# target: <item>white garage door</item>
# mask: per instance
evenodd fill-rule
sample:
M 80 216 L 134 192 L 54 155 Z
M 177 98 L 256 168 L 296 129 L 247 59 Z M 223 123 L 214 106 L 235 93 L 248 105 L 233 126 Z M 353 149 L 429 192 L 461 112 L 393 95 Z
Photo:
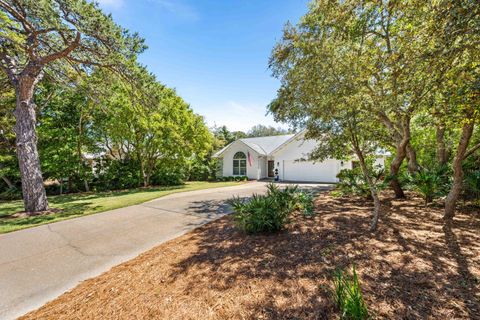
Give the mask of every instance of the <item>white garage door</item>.
M 285 160 L 284 163 L 284 180 L 295 181 L 322 182 L 337 182 L 336 176 L 338 172 L 338 165 L 337 161 L 333 160 L 327 160 L 321 163 L 307 162 L 300 162 Z

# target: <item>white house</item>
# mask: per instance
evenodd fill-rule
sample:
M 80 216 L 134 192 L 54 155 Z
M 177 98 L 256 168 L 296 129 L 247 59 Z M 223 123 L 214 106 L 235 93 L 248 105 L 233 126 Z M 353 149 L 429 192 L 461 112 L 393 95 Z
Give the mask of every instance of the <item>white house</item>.
M 316 145 L 315 140 L 305 139 L 305 130 L 295 134 L 250 138 L 245 138 L 237 140 L 228 145 L 214 155 L 222 160 L 222 167 L 221 171 L 224 176 L 246 176 L 250 179 L 256 179 L 273 178 L 275 174 L 275 170 L 278 169 L 279 179 L 285 181 L 322 182 L 333 183 L 338 182 L 337 174 L 343 169 L 351 169 L 355 161 L 344 161 L 333 159 L 328 159 L 322 162 L 306 161 Z M 383 165 L 385 157 L 380 155 L 377 159 L 378 164 Z

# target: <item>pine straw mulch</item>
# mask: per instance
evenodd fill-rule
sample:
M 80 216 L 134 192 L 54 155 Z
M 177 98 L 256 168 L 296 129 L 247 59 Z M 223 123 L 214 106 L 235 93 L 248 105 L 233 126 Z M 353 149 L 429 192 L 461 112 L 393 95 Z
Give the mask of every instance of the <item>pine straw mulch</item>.
M 231 217 L 225 217 L 157 247 L 97 277 L 86 281 L 38 310 L 26 315 L 24 319 L 281 319 L 339 319 L 330 296 L 332 274 L 335 269 L 349 267 L 354 262 L 359 273 L 368 309 L 378 319 L 480 319 L 480 215 L 478 210 L 465 210 L 457 215 L 451 228 L 442 228 L 442 209 L 438 207 L 425 207 L 420 199 L 410 195 L 410 200 L 393 200 L 384 194 L 383 200 L 385 208 L 390 207 L 381 218 L 378 232 L 368 233 L 371 206 L 361 199 L 335 198 L 323 193 L 316 202 L 318 214 L 313 218 L 296 217 L 286 230 L 277 235 L 246 236 L 233 226 Z

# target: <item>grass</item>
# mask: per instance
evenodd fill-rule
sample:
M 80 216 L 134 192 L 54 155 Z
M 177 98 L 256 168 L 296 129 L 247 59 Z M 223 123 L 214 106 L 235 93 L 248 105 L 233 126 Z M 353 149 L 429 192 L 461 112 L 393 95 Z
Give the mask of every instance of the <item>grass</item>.
M 186 184 L 177 186 L 159 187 L 144 189 L 132 189 L 128 190 L 94 193 L 84 193 L 49 197 L 49 204 L 52 209 L 59 209 L 61 210 L 52 214 L 27 217 L 15 217 L 16 213 L 23 211 L 23 202 L 19 200 L 14 201 L 0 202 L 0 233 L 5 233 L 49 223 L 73 218 L 138 204 L 157 198 L 171 194 L 181 192 L 237 185 L 240 183 L 236 182 L 187 182 Z

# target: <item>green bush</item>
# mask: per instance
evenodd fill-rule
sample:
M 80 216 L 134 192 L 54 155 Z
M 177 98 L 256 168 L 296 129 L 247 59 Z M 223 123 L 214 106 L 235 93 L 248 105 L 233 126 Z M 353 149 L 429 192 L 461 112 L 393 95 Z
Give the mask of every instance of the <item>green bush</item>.
M 446 168 L 437 168 L 433 169 L 423 168 L 417 172 L 408 175 L 408 179 L 409 187 L 415 191 L 419 192 L 425 200 L 425 204 L 431 203 L 435 197 L 443 196 L 447 194 L 450 186 L 447 175 L 446 176 L 447 170 Z
M 216 178 L 216 181 L 224 181 L 222 182 L 234 181 L 238 182 L 243 181 L 248 181 L 248 177 L 246 176 L 222 176 L 224 177 L 220 177 Z
M 97 175 L 93 181 L 91 188 L 99 191 L 116 190 L 135 188 L 141 185 L 142 178 L 140 176 L 137 162 L 132 160 L 104 160 L 102 170 Z
M 480 170 L 476 170 L 467 168 L 465 171 L 464 175 L 463 196 L 465 199 L 472 199 L 477 200 L 478 204 L 480 204 Z
M 335 303 L 341 313 L 341 318 L 344 319 L 360 320 L 369 319 L 369 313 L 363 298 L 360 285 L 354 265 L 352 275 L 346 273 L 339 270 L 335 272 L 333 283 L 334 288 L 332 294 Z
M 20 189 L 14 188 L 10 188 L 0 193 L 0 200 L 8 201 L 13 200 L 17 200 L 22 199 L 22 191 L 21 193 Z
M 237 225 L 239 227 L 247 233 L 252 234 L 264 232 L 270 233 L 281 230 L 289 220 L 289 216 L 293 211 L 299 207 L 298 186 L 288 186 L 282 190 L 276 184 L 269 184 L 267 187 L 267 195 L 260 195 L 254 194 L 252 198 L 247 200 L 239 198 L 234 198 L 229 201 L 233 208 L 235 213 L 234 218 Z
M 344 169 L 340 171 L 337 175 L 339 182 L 336 186 L 338 190 L 343 195 L 355 195 L 367 198 L 371 198 L 371 194 L 370 190 L 360 166 L 352 169 Z M 373 168 L 373 165 L 370 169 L 370 173 L 373 179 L 373 181 L 377 186 L 378 189 L 381 189 L 385 187 L 386 183 L 383 179 L 384 173 L 384 169 L 380 168 Z
M 298 192 L 297 195 L 297 205 L 299 210 L 306 216 L 312 216 L 314 213 L 314 197 L 312 194 L 304 192 Z

